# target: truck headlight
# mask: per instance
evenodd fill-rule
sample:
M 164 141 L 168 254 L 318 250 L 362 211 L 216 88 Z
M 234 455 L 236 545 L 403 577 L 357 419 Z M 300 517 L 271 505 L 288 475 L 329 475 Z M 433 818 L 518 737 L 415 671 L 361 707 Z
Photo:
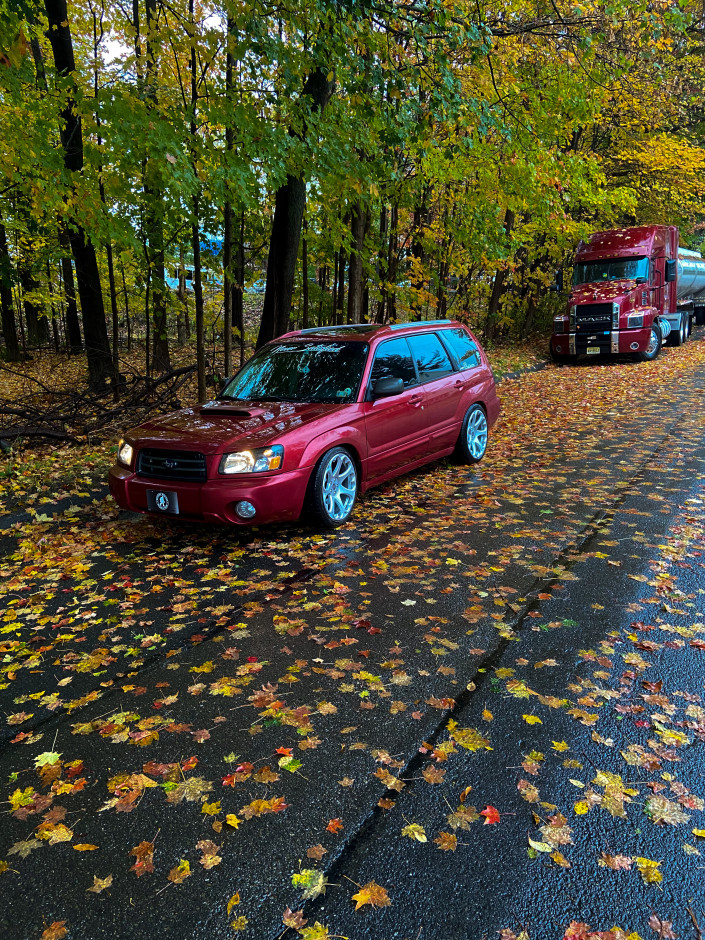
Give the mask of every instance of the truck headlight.
M 554 333 L 566 333 L 566 319 L 564 316 L 554 317 L 553 324 Z
M 223 455 L 218 471 L 223 474 L 238 474 L 262 472 L 280 469 L 283 463 L 284 449 L 281 445 L 273 445 L 269 447 L 238 452 Z
M 123 439 L 119 439 L 117 451 L 117 461 L 131 469 L 134 452 L 132 445 L 131 445 Z
M 571 305 L 569 309 L 569 328 L 570 332 L 574 332 L 576 328 L 576 321 L 577 305 Z
M 612 329 L 616 330 L 619 329 L 620 304 L 612 302 Z
M 627 318 L 627 328 L 629 329 L 642 328 L 644 324 L 644 313 L 638 314 L 629 314 Z

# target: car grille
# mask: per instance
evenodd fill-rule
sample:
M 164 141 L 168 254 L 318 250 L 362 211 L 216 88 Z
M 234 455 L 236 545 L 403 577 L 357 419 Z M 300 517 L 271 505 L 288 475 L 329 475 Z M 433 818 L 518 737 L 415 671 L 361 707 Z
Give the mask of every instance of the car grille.
M 588 329 L 592 331 L 597 330 L 612 330 L 612 303 L 602 303 L 598 304 L 576 305 L 576 330 L 581 330 Z
M 140 451 L 137 466 L 137 474 L 141 476 L 184 481 L 206 481 L 206 463 L 204 455 L 200 453 L 187 451 L 174 451 L 148 448 Z

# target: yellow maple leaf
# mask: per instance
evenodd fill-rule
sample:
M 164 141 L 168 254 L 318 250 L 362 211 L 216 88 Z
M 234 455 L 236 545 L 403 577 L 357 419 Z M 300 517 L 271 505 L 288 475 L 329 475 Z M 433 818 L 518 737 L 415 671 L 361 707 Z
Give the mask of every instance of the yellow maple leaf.
M 419 824 L 412 823 L 402 828 L 402 835 L 422 843 L 428 842 L 424 827 Z
M 212 803 L 204 802 L 202 805 L 202 814 L 205 814 L 211 816 L 217 815 L 221 810 L 221 801 L 217 801 Z
M 555 751 L 559 752 L 563 752 L 569 750 L 570 746 L 564 740 L 559 742 L 552 741 L 552 746 Z
M 526 714 L 523 714 L 522 716 L 525 722 L 530 725 L 538 724 L 542 724 L 542 720 L 538 716 Z

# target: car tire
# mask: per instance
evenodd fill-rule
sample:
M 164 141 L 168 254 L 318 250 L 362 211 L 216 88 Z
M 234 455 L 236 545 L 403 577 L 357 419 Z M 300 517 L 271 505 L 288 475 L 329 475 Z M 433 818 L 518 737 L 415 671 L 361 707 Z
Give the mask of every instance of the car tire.
M 647 362 L 656 359 L 661 349 L 663 341 L 661 331 L 655 322 L 651 327 L 650 342 L 646 350 L 637 354 L 637 360 Z
M 310 506 L 317 521 L 330 529 L 346 523 L 352 513 L 358 492 L 358 473 L 354 459 L 348 450 L 342 447 L 334 447 L 325 453 L 318 463 L 311 479 Z
M 479 462 L 483 457 L 486 451 L 488 440 L 488 424 L 485 412 L 481 405 L 476 403 L 471 406 L 466 413 L 462 423 L 457 446 L 458 453 L 463 461 L 470 464 Z

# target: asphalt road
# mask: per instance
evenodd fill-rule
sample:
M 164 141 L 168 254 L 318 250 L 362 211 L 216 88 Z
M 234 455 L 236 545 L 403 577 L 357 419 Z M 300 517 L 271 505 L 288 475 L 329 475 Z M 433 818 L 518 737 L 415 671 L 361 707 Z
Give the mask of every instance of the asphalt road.
M 596 363 L 526 375 L 501 387 L 504 409 L 485 462 L 471 469 L 447 462 L 401 479 L 364 499 L 349 526 L 323 534 L 303 524 L 249 532 L 169 524 L 117 513 L 101 492 L 41 505 L 41 515 L 9 512 L 2 538 L 0 797 L 8 803 L 0 841 L 2 938 L 92 938 L 296 936 L 281 920 L 286 908 L 303 911 L 310 937 L 463 939 L 525 929 L 531 938 L 562 938 L 570 921 L 650 935 L 649 917 L 672 921 L 677 935 L 699 938 L 694 923 L 705 924 L 698 829 L 705 830 L 702 802 L 703 675 L 702 548 L 705 347 L 700 338 L 650 364 Z

